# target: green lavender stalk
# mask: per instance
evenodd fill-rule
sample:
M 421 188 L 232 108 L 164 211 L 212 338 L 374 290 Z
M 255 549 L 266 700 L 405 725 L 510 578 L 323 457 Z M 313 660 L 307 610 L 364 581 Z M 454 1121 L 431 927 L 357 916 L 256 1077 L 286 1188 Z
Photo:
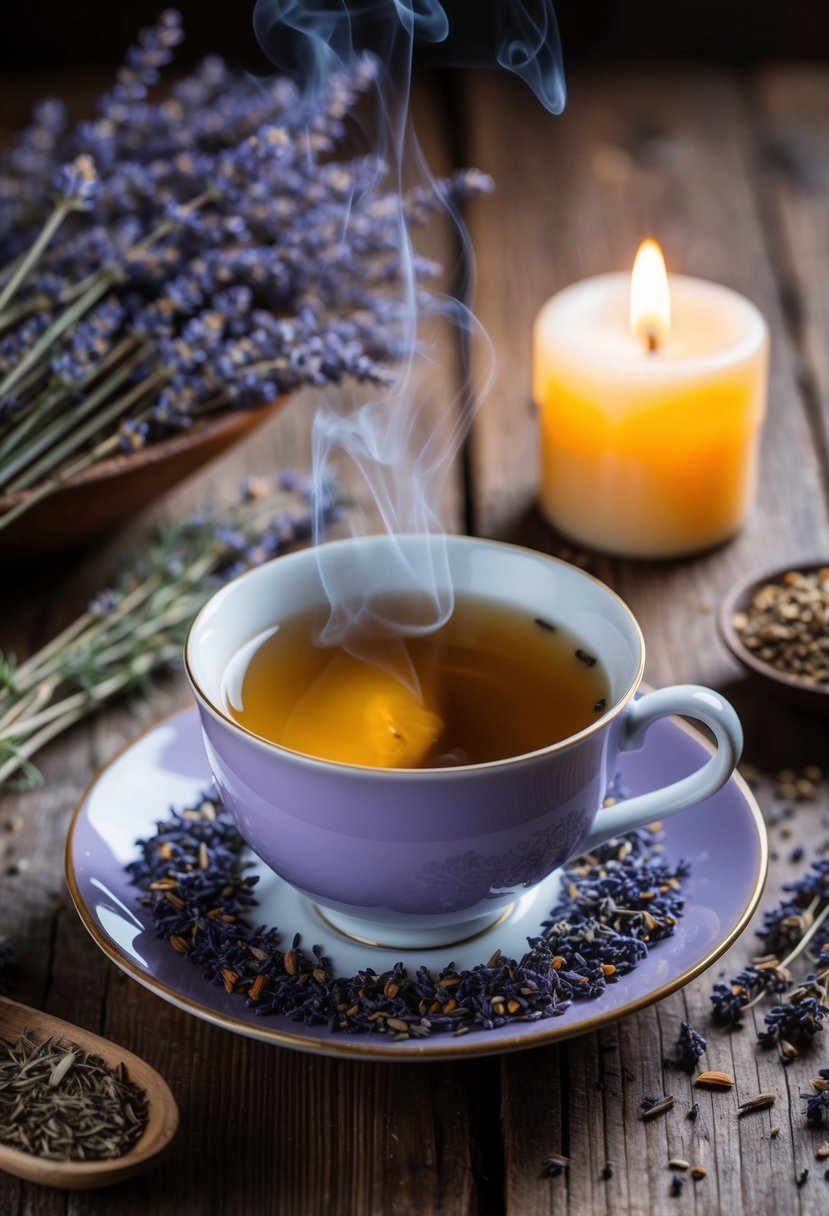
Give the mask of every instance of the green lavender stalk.
M 149 349 L 142 347 L 114 369 L 110 356 L 101 363 L 90 378 L 91 393 L 75 408 L 69 409 L 72 396 L 88 385 L 56 386 L 48 371 L 48 363 L 58 342 L 92 309 L 107 292 L 124 278 L 122 272 L 110 267 L 91 274 L 70 293 L 62 308 L 29 350 L 0 380 L 0 399 L 15 390 L 26 398 L 14 425 L 0 431 L 0 493 L 14 493 L 36 487 L 34 492 L 0 515 L 0 530 L 4 529 L 78 473 L 114 453 L 120 446 L 117 432 L 94 445 L 79 458 L 74 455 L 97 434 L 126 417 L 145 396 L 156 393 L 169 376 L 159 368 L 147 368 L 147 374 L 127 392 L 118 396 L 117 391 L 144 361 Z M 64 217 L 79 208 L 74 197 L 60 198 L 36 240 L 16 266 L 0 292 L 0 316 L 41 257 Z M 177 221 L 165 220 L 132 247 L 128 256 L 137 256 L 177 230 L 188 215 L 215 199 L 215 191 L 207 190 L 180 207 Z M 140 421 L 141 411 L 130 415 Z
M 149 687 L 152 677 L 177 665 L 191 620 L 212 592 L 225 579 L 309 537 L 314 510 L 309 489 L 288 476 L 276 491 L 257 484 L 223 519 L 211 514 L 160 530 L 146 552 L 127 561 L 116 573 L 112 589 L 101 593 L 82 614 L 39 650 L 18 664 L 14 655 L 0 655 L 0 789 L 28 788 L 40 780 L 32 759 L 40 749 L 71 726 L 128 691 Z M 332 495 L 325 491 L 321 505 L 324 522 L 337 517 Z

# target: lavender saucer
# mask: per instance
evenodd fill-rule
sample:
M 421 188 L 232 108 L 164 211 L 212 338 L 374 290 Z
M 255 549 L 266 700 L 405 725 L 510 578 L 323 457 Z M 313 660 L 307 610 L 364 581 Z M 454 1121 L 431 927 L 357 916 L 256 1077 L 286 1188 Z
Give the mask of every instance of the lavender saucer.
M 75 811 L 67 839 L 66 874 L 71 895 L 83 923 L 101 949 L 125 972 L 176 1007 L 237 1033 L 315 1053 L 354 1058 L 413 1060 L 489 1054 L 532 1047 L 598 1028 L 666 996 L 708 968 L 744 930 L 760 899 L 767 867 L 767 840 L 760 810 L 744 781 L 736 775 L 715 795 L 666 821 L 663 840 L 670 859 L 690 861 L 686 911 L 673 937 L 657 945 L 639 966 L 595 1001 L 574 1003 L 561 1017 L 473 1032 L 461 1038 L 438 1035 L 427 1040 L 389 1041 L 387 1036 L 351 1036 L 274 1017 L 257 1016 L 242 999 L 207 981 L 199 969 L 154 935 L 151 919 L 128 880 L 123 866 L 136 856 L 135 840 L 152 832 L 171 807 L 188 806 L 211 782 L 196 709 L 189 707 L 156 726 L 123 751 L 102 771 Z M 289 939 L 298 931 L 306 947 L 319 942 L 338 973 L 353 974 L 370 965 L 377 973 L 401 961 L 412 971 L 425 964 L 436 971 L 449 962 L 466 969 L 487 961 L 496 950 L 519 958 L 558 898 L 555 874 L 532 895 L 519 901 L 507 919 L 460 945 L 413 951 L 380 949 L 348 939 L 321 919 L 309 903 L 259 862 L 256 921 L 280 928 Z M 674 720 L 661 720 L 652 727 L 642 750 L 621 755 L 622 782 L 633 795 L 670 782 L 697 769 L 707 756 L 708 746 L 696 732 Z

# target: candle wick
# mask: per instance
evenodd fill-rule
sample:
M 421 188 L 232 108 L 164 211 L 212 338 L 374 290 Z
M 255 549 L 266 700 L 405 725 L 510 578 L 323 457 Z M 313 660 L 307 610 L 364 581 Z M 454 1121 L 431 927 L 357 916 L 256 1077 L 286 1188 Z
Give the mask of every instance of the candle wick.
M 656 353 L 659 349 L 659 345 L 658 336 L 655 328 L 651 326 L 648 326 L 645 331 L 648 354 Z

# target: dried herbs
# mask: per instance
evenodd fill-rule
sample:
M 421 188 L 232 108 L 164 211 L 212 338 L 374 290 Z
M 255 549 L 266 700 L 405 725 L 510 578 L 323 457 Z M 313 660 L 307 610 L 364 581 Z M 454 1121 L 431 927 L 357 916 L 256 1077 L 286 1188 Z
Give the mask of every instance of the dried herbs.
M 655 1095 L 647 1095 L 642 1100 L 640 1104 L 641 1109 L 640 1118 L 643 1121 L 647 1121 L 667 1113 L 674 1108 L 674 1098 L 671 1094 L 659 1098 Z
M 829 567 L 811 572 L 787 572 L 780 583 L 767 583 L 757 591 L 747 609 L 733 614 L 732 624 L 743 644 L 757 658 L 794 679 L 806 684 L 829 684 Z
M 155 835 L 138 843 L 141 857 L 126 867 L 152 914 L 157 934 L 202 970 L 209 981 L 243 997 L 259 1015 L 277 1014 L 308 1025 L 327 1025 L 331 1032 L 385 1034 L 400 1039 L 495 1028 L 511 1022 L 530 1021 L 563 1015 L 573 1001 L 597 998 L 648 955 L 649 946 L 673 934 L 684 909 L 680 886 L 689 869 L 666 861 L 653 831 L 636 831 L 608 843 L 564 868 L 564 901 L 554 909 L 520 961 L 495 954 L 487 963 L 459 972 L 452 963 L 436 975 L 423 966 L 412 975 L 401 963 L 379 975 L 369 966 L 352 977 L 336 976 L 319 945 L 306 950 L 296 936 L 286 945 L 278 928 L 253 927 L 248 914 L 256 902 L 246 846 L 225 810 L 206 794 L 192 807 L 159 823 Z
M 53 1037 L 37 1045 L 24 1033 L 15 1042 L 0 1038 L 0 1142 L 36 1156 L 52 1160 L 99 1160 L 120 1157 L 137 1142 L 147 1124 L 147 1104 L 144 1092 L 129 1079 L 123 1064 L 115 1072 L 100 1058 Z
M 816 1123 L 825 1120 L 829 1121 L 829 1068 L 826 1069 L 820 1069 L 818 1077 L 812 1079 L 811 1083 L 814 1093 L 801 1095 L 806 1101 L 806 1118 L 808 1122 Z
M 757 1038 L 766 1046 L 775 1046 L 784 1061 L 796 1057 L 799 1048 L 823 1030 L 824 1019 L 828 1016 L 827 993 L 829 982 L 829 860 L 817 856 L 799 879 L 783 887 L 784 895 L 776 907 L 763 912 L 763 928 L 758 931 L 767 952 L 753 958 L 751 964 L 739 972 L 727 983 L 715 984 L 711 997 L 715 1020 L 732 1025 L 740 1021 L 744 1012 L 765 999 L 785 995 L 786 1001 L 777 1000 L 764 1015 L 765 1028 Z M 805 951 L 817 967 L 796 984 L 789 968 L 794 960 Z
M 689 1073 L 693 1072 L 699 1059 L 707 1051 L 707 1040 L 688 1022 L 683 1020 L 680 1024 L 680 1032 L 676 1043 L 680 1053 L 676 1065 Z
M 783 1064 L 788 1064 L 823 1031 L 829 1010 L 829 860 L 820 855 L 811 861 L 808 869 L 796 881 L 783 885 L 784 895 L 776 907 L 763 911 L 763 926 L 758 932 L 768 952 L 757 956 L 728 982 L 715 984 L 711 996 L 714 1020 L 732 1026 L 741 1022 L 746 1011 L 766 1000 L 777 998 L 764 1015 L 765 1028 L 758 1033 L 758 1041 L 765 1047 L 775 1047 Z M 829 1118 L 829 1069 L 821 1069 L 811 1083 L 814 1093 L 801 1095 L 806 1101 L 806 1122 L 817 1123 Z M 815 966 L 797 983 L 790 970 L 791 965 L 802 953 L 810 958 Z
M 98 100 L 94 117 L 73 127 L 60 100 L 43 100 L 0 161 L 0 492 L 13 493 L 37 487 L 37 499 L 94 462 L 178 434 L 219 413 L 263 404 L 299 387 L 352 381 L 389 384 L 404 345 L 404 301 L 414 289 L 424 310 L 441 308 L 426 286 L 440 280 L 441 269 L 433 260 L 407 253 L 403 230 L 428 223 L 432 215 L 493 188 L 486 175 L 469 169 L 427 188 L 395 193 L 389 168 L 379 155 L 350 156 L 346 144 L 350 116 L 382 77 L 377 64 L 362 57 L 305 96 L 285 78 L 251 80 L 211 55 L 160 98 L 154 88 L 184 37 L 181 15 L 169 9 L 131 47 L 114 85 Z M 0 530 L 30 507 L 27 497 L 0 516 Z

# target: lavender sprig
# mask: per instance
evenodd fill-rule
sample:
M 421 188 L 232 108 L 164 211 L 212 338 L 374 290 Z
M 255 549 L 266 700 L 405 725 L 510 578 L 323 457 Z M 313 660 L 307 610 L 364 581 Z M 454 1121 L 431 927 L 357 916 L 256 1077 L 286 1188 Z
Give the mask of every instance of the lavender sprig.
M 388 169 L 376 155 L 336 159 L 350 112 L 376 79 L 369 59 L 330 79 L 326 89 L 309 103 L 288 80 L 256 81 L 236 77 L 214 56 L 158 101 L 151 93 L 183 35 L 180 15 L 171 9 L 140 36 L 93 119 L 65 131 L 62 106 L 45 102 L 0 165 L 0 288 L 0 495 L 36 491 L 0 517 L 1 529 L 78 471 L 120 450 L 134 451 L 224 410 L 259 406 L 302 386 L 338 383 L 346 377 L 385 385 L 403 351 L 402 338 L 410 319 L 401 303 L 409 273 L 400 222 L 421 226 L 450 201 L 468 198 L 492 188 L 487 176 L 471 170 L 401 198 L 391 191 Z M 415 254 L 411 266 L 420 283 L 434 279 L 441 268 Z M 419 301 L 427 311 L 434 303 L 422 288 Z
M 71 163 L 60 166 L 53 182 L 54 207 L 26 253 L 11 270 L 7 280 L 0 293 L 0 315 L 40 259 L 64 219 L 73 211 L 88 211 L 94 206 L 98 183 L 93 159 L 86 154 L 77 156 Z
M 310 537 L 316 512 L 324 525 L 335 518 L 338 510 L 328 490 L 317 502 L 309 482 L 286 473 L 277 488 L 261 482 L 244 486 L 242 500 L 225 516 L 211 512 L 159 530 L 145 552 L 128 560 L 115 575 L 111 586 L 96 595 L 82 614 L 48 644 L 19 664 L 13 655 L 0 656 L 0 788 L 30 786 L 39 778 L 31 758 L 51 739 L 127 690 L 143 687 L 154 674 L 177 665 L 190 621 L 218 584 Z
M 754 958 L 751 964 L 726 983 L 714 984 L 711 996 L 714 1020 L 733 1025 L 742 1020 L 744 1013 L 768 997 L 785 995 L 788 999 L 775 1002 L 764 1015 L 765 1029 L 759 1032 L 758 1041 L 765 1046 L 776 1046 L 785 1060 L 796 1057 L 799 1048 L 822 1031 L 829 1009 L 829 863 L 825 857 L 816 857 L 799 879 L 782 887 L 784 894 L 776 907 L 763 912 L 763 926 L 758 932 L 769 953 Z M 806 953 L 816 963 L 817 969 L 808 973 L 804 979 L 795 983 L 790 967 L 800 955 Z

